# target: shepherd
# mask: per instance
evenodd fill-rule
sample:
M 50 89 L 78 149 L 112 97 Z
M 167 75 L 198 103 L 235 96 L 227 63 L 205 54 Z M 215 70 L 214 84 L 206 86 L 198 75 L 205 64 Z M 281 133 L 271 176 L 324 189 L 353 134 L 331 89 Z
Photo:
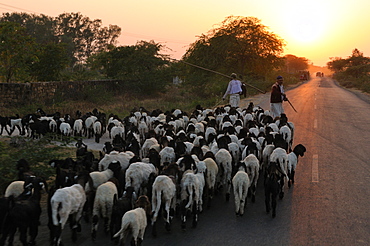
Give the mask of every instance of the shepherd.
M 240 80 L 237 79 L 237 75 L 234 73 L 233 72 L 230 76 L 232 79 L 229 83 L 226 91 L 222 99 L 225 100 L 227 95 L 229 94 L 230 95 L 229 102 L 231 107 L 235 107 L 235 108 L 239 107 L 240 98 L 240 94 L 243 92 L 242 88 L 242 84 Z
M 284 80 L 282 76 L 277 76 L 276 81 L 277 82 L 272 85 L 270 101 L 270 105 L 272 116 L 273 118 L 280 117 L 283 112 L 284 114 L 284 109 L 282 104 L 283 102 L 288 100 L 284 91 L 283 84 L 283 80 Z

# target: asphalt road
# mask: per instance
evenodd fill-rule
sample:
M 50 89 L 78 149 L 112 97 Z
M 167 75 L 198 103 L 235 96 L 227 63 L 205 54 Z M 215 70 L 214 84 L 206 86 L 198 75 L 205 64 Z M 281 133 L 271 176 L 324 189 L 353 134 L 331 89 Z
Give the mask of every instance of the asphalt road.
M 285 197 L 277 203 L 277 217 L 273 219 L 265 212 L 262 182 L 259 181 L 255 204 L 248 199 L 246 211 L 243 217 L 236 217 L 234 213 L 233 195 L 228 203 L 222 194 L 217 195 L 211 208 L 200 214 L 197 228 L 191 228 L 189 223 L 186 232 L 181 230 L 179 217 L 174 218 L 171 232 L 165 232 L 161 218 L 158 224 L 158 238 L 151 237 L 151 225 L 148 226 L 145 235 L 143 245 L 176 245 L 181 246 L 196 245 L 200 246 L 215 245 L 370 245 L 370 185 L 370 150 L 370 133 L 369 126 L 370 110 L 369 97 L 360 93 L 354 93 L 339 87 L 329 78 L 317 78 L 287 91 L 287 96 L 299 113 L 294 112 L 288 104 L 284 103 L 285 110 L 289 119 L 295 126 L 294 146 L 300 143 L 306 146 L 307 151 L 304 157 L 300 157 L 296 172 L 295 185 L 290 189 L 286 188 Z M 94 245 L 114 245 L 104 233 L 100 225 L 96 243 L 91 241 L 90 234 L 91 225 L 82 222 L 83 231 L 79 235 L 76 243 L 71 243 L 68 226 L 62 236 L 65 245 L 87 246 Z M 48 245 L 48 233 L 46 215 L 44 208 L 39 234 L 37 238 L 38 245 Z M 269 108 L 268 99 L 270 95 L 266 94 L 242 100 L 241 107 L 246 107 L 251 100 L 265 109 Z M 99 145 L 90 140 L 84 140 L 88 148 L 102 150 L 103 139 Z

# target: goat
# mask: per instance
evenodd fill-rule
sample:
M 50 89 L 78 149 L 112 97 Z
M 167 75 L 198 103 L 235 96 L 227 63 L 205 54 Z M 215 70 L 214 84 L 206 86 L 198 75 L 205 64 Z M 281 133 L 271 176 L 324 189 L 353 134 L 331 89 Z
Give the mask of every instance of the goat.
M 117 188 L 118 182 L 113 178 L 102 184 L 97 188 L 93 207 L 92 230 L 91 234 L 93 240 L 95 240 L 98 226 L 99 218 L 100 214 L 104 219 L 105 231 L 108 232 L 110 228 L 112 211 L 113 207 L 114 197 L 117 196 Z
M 124 191 L 123 196 L 118 199 L 117 196 L 114 196 L 113 203 L 111 219 L 110 228 L 111 236 L 113 240 L 113 235 L 116 234 L 121 226 L 121 220 L 123 215 L 128 211 L 134 208 L 137 197 L 136 193 L 134 191 L 133 187 L 129 187 Z
M 254 154 L 249 154 L 243 161 L 246 167 L 246 171 L 249 177 L 250 183 L 250 193 L 252 197 L 252 202 L 255 202 L 255 196 L 257 188 L 257 184 L 259 176 L 259 172 L 260 168 L 259 162 L 257 158 Z
M 286 178 L 287 180 L 287 168 L 288 156 L 285 149 L 279 147 L 275 149 L 274 149 L 270 157 L 270 162 L 274 162 L 278 164 L 281 171 L 282 171 L 283 175 L 281 175 L 280 184 L 280 190 L 279 197 L 281 200 L 284 196 L 284 182 Z
M 225 187 L 226 199 L 226 201 L 229 201 L 230 196 L 231 184 L 232 164 L 232 157 L 228 150 L 221 148 L 215 155 L 215 159 L 220 171 L 218 172 L 219 180 L 221 186 Z
M 142 241 L 143 241 L 144 237 L 145 230 L 147 226 L 147 217 L 150 213 L 150 211 L 148 215 L 148 207 L 150 207 L 150 203 L 148 197 L 144 196 L 140 196 L 136 204 L 138 207 L 127 212 L 123 215 L 121 225 L 121 229 L 112 237 L 120 237 L 119 241 L 119 245 L 124 245 L 126 239 L 130 231 L 132 232 L 132 240 L 131 245 L 141 245 Z
M 199 212 L 198 208 L 198 204 L 200 197 L 200 184 L 199 180 L 194 173 L 193 170 L 188 170 L 184 172 L 181 181 L 181 226 L 182 230 L 186 230 L 186 220 L 188 211 L 192 213 L 193 217 L 192 226 L 196 228 L 198 221 L 198 216 Z
M 36 177 L 29 177 L 25 182 L 25 189 L 32 189 L 32 195 L 28 199 L 19 201 L 12 200 L 10 203 L 10 209 L 6 218 L 4 222 L 5 225 L 2 237 L 0 241 L 0 244 L 3 245 L 8 235 L 9 235 L 9 240 L 8 238 L 9 245 L 13 245 L 14 235 L 17 228 L 19 228 L 20 234 L 20 240 L 24 246 L 29 245 L 36 245 L 36 238 L 38 234 L 38 229 L 41 212 L 40 199 L 41 201 L 41 191 L 45 184 L 45 182 L 42 178 Z M 27 230 L 29 230 L 30 238 L 29 244 L 27 242 Z
M 294 185 L 294 180 L 296 165 L 297 165 L 299 156 L 303 157 L 305 152 L 306 152 L 306 148 L 302 144 L 298 144 L 298 145 L 294 147 L 293 152 L 289 153 L 288 156 L 287 165 L 288 185 L 289 189 L 293 183 Z
M 153 236 L 157 236 L 156 224 L 157 218 L 162 205 L 162 200 L 164 203 L 164 208 L 165 214 L 164 216 L 166 224 L 166 230 L 170 232 L 170 209 L 175 210 L 176 202 L 176 187 L 175 183 L 171 179 L 171 178 L 165 175 L 160 175 L 156 177 L 156 178 L 153 184 L 152 205 L 152 211 L 153 215 L 152 220 L 152 232 Z
M 266 176 L 264 181 L 265 197 L 265 203 L 266 213 L 269 213 L 272 207 L 272 217 L 274 218 L 276 217 L 277 195 L 278 195 L 281 188 L 281 186 L 279 182 L 284 175 L 283 171 L 280 166 L 279 163 L 271 161 L 266 169 Z
M 69 187 L 57 189 L 51 198 L 50 203 L 51 212 L 53 225 L 52 224 L 53 236 L 53 244 L 57 246 L 61 245 L 62 232 L 67 221 L 70 220 L 70 224 L 72 231 L 72 240 L 74 243 L 77 239 L 77 232 L 81 230 L 80 220 L 82 216 L 83 208 L 86 201 L 86 195 L 83 187 L 87 181 L 87 176 L 88 175 L 84 174 L 79 176 L 77 183 Z
M 235 175 L 232 180 L 234 194 L 235 204 L 235 212 L 237 216 L 243 216 L 245 207 L 247 203 L 247 198 L 248 190 L 250 186 L 250 180 L 248 175 L 245 171 L 239 170 Z
M 148 191 L 144 188 L 148 183 L 150 179 L 150 175 L 155 177 L 157 175 L 157 171 L 154 165 L 150 163 L 136 162 L 137 163 L 132 163 L 126 171 L 125 177 L 126 183 L 126 188 L 130 187 L 131 185 L 134 189 L 136 194 L 142 195 L 146 195 Z

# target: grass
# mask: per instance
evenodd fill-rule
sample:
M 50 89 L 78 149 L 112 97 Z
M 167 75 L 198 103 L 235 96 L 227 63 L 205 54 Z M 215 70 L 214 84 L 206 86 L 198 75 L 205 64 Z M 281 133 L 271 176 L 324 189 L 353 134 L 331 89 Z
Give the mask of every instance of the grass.
M 16 169 L 16 165 L 17 161 L 23 158 L 29 162 L 32 170 L 36 175 L 44 177 L 48 180 L 52 180 L 55 175 L 55 170 L 49 166 L 49 161 L 53 159 L 64 159 L 68 157 L 75 157 L 75 148 L 66 147 L 67 142 L 63 143 L 61 146 L 54 143 L 50 137 L 46 137 L 36 140 L 34 140 L 18 136 L 8 137 L 10 136 L 0 136 L 0 187 L 1 191 L 5 192 L 5 189 L 10 182 L 18 179 L 18 172 Z

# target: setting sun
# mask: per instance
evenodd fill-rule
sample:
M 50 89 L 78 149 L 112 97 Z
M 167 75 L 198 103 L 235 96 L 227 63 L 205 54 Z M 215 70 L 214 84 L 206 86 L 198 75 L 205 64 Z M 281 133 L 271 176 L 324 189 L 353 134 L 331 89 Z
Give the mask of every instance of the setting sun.
M 293 42 L 297 42 L 299 43 L 309 45 L 307 44 L 313 45 L 323 39 L 325 34 L 325 29 L 327 28 L 330 14 L 330 12 L 326 10 L 325 2 L 316 0 L 307 2 L 295 1 L 285 1 L 283 5 L 284 13 L 281 17 L 282 19 L 282 24 L 284 27 L 286 34 L 287 35 L 282 37 L 288 39 Z
M 325 24 L 327 24 L 321 19 L 323 18 L 317 19 L 308 19 L 304 17 L 300 16 L 300 18 L 297 13 L 297 18 L 294 18 L 294 20 L 289 20 L 286 25 L 287 33 L 291 39 L 297 42 L 305 44 L 312 44 L 321 40 L 319 39 L 324 37 L 323 36 L 325 28 Z

